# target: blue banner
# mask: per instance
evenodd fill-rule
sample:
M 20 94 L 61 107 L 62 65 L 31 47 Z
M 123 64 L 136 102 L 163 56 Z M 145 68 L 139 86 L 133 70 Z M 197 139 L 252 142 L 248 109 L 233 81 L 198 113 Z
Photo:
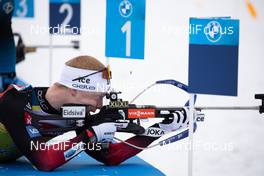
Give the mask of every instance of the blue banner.
M 238 59 L 239 37 L 239 20 L 235 20 L 230 18 L 210 18 L 204 19 L 194 18 L 190 18 L 189 35 L 189 88 L 190 92 L 195 93 L 209 94 L 218 95 L 222 95 L 237 96 L 238 70 Z
M 189 35 L 190 33 L 190 44 L 199 44 L 206 45 L 204 44 L 213 45 L 238 45 L 239 41 L 239 21 L 237 20 L 232 19 L 228 18 L 214 18 L 208 19 L 190 18 Z
M 33 18 L 34 16 L 34 0 L 15 0 L 15 7 L 13 15 L 14 17 L 25 18 Z
M 80 26 L 80 13 L 81 15 L 80 8 L 80 0 L 50 0 L 50 27 L 50 34 L 57 34 L 61 35 L 66 34 L 76 35 L 80 34 L 81 31 Z
M 146 0 L 107 0 L 106 25 L 106 38 L 105 55 L 108 57 L 133 58 L 136 59 L 144 59 L 144 54 L 145 32 L 145 12 Z

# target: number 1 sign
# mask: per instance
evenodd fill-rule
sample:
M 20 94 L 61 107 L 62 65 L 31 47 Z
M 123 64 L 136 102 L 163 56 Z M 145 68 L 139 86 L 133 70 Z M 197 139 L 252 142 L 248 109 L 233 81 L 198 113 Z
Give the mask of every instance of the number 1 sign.
M 146 0 L 107 0 L 107 4 L 106 27 L 106 48 L 105 55 L 108 57 L 133 58 L 138 59 L 144 59 L 144 49 L 145 27 L 145 10 Z
M 80 0 L 50 0 L 50 33 L 53 34 L 80 34 Z

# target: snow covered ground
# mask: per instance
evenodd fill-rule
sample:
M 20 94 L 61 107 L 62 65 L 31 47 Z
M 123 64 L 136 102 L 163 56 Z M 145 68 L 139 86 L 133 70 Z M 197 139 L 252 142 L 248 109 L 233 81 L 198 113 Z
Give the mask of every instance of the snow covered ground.
M 113 86 L 123 92 L 123 99 L 131 100 L 138 92 L 156 80 L 172 78 L 187 83 L 188 73 L 188 29 L 189 17 L 231 16 L 240 19 L 239 73 L 239 82 L 238 97 L 232 97 L 201 95 L 198 99 L 197 105 L 219 106 L 224 105 L 258 105 L 260 101 L 254 100 L 254 93 L 264 93 L 263 67 L 264 63 L 263 57 L 264 25 L 263 0 L 251 0 L 258 13 L 257 19 L 253 19 L 248 12 L 245 1 L 231 0 L 191 0 L 187 1 L 173 0 L 152 0 L 147 2 L 146 17 L 146 32 L 145 57 L 144 61 L 133 60 L 111 59 L 110 63 L 113 71 Z M 264 134 L 264 116 L 252 111 L 206 111 L 206 121 L 200 124 L 194 138 L 195 149 L 194 154 L 194 176 L 221 175 L 231 176 L 235 175 L 246 176 L 264 176 L 263 160 L 264 156 L 264 143 L 262 135 Z M 35 86 L 50 86 L 49 74 L 53 75 L 51 82 L 55 82 L 65 61 L 77 55 L 91 55 L 105 62 L 104 50 L 105 42 L 105 0 L 82 0 L 82 7 L 81 26 L 86 29 L 82 36 L 53 36 L 53 44 L 68 44 L 70 40 L 77 39 L 81 41 L 81 50 L 61 49 L 53 50 L 52 65 L 48 49 L 40 49 L 35 53 L 27 55 L 27 60 L 17 66 L 18 75 Z M 159 147 L 142 152 L 139 156 L 161 170 L 167 175 L 173 176 L 178 175 L 182 176 L 187 175 L 187 139 L 164 147 Z M 49 44 L 50 40 L 48 33 L 32 33 L 32 27 L 37 26 L 47 28 L 48 22 L 48 0 L 35 1 L 35 19 L 13 19 L 13 31 L 21 33 L 27 45 L 42 44 Z M 138 99 L 136 103 L 142 104 L 169 105 L 182 105 L 189 96 L 170 86 L 160 86 L 151 90 Z

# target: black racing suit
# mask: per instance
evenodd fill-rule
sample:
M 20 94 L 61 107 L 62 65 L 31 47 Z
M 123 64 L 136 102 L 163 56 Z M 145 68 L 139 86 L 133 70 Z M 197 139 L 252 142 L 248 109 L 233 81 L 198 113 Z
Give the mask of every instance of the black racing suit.
M 0 0 L 0 92 L 1 92 L 6 89 L 8 85 L 13 84 L 26 85 L 26 83 L 22 80 L 16 77 L 16 63 L 22 60 L 21 59 L 21 58 L 16 59 L 16 55 L 17 53 L 14 40 L 11 22 L 12 15 L 15 7 L 14 0 Z
M 82 131 L 75 137 L 67 141 L 67 145 L 59 149 L 54 145 L 63 145 L 64 140 L 58 144 L 54 144 L 47 148 L 39 150 L 35 147 L 32 147 L 32 143 L 36 144 L 39 143 L 45 143 L 51 139 L 50 137 L 43 136 L 31 122 L 34 117 L 30 115 L 29 111 L 36 111 L 35 114 L 40 113 L 43 115 L 56 114 L 60 113 L 52 107 L 45 98 L 47 88 L 34 88 L 30 87 L 24 88 L 19 88 L 14 85 L 10 85 L 6 91 L 0 94 L 0 119 L 7 129 L 19 150 L 30 160 L 32 164 L 40 170 L 49 171 L 54 169 L 62 165 L 74 157 L 81 151 L 77 149 L 78 144 L 82 142 L 87 144 L 91 143 L 91 139 L 95 137 L 93 131 L 89 128 Z M 122 143 L 110 143 L 108 148 L 100 150 L 86 150 L 86 153 L 97 160 L 108 165 L 116 165 L 135 155 L 141 151 L 121 142 Z M 157 139 L 153 137 L 139 136 L 134 136 L 126 141 L 130 143 L 144 148 Z
M 11 74 L 15 72 L 16 58 L 16 51 L 15 44 L 12 31 L 11 20 L 14 8 L 14 0 L 1 0 L 0 3 L 0 62 L 0 74 L 7 73 Z

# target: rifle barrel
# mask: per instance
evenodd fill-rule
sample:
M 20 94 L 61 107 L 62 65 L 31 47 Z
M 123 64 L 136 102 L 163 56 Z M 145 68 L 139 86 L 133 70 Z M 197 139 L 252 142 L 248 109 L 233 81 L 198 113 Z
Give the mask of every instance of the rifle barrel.
M 194 108 L 197 110 L 259 110 L 260 107 L 258 106 L 195 106 Z M 157 109 L 162 110 L 177 110 L 183 108 L 180 106 L 169 106 L 167 107 L 156 107 Z

